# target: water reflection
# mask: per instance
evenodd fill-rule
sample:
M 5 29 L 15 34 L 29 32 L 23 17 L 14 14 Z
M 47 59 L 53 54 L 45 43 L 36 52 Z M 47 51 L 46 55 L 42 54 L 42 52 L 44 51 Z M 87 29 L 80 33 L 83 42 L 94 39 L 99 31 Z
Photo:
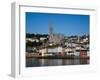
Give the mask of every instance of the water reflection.
M 72 65 L 85 64 L 89 64 L 89 59 L 38 59 L 34 58 L 36 59 L 32 58 L 28 58 L 27 60 L 26 58 L 26 67 L 32 67 L 45 66 L 51 66 L 64 65 Z

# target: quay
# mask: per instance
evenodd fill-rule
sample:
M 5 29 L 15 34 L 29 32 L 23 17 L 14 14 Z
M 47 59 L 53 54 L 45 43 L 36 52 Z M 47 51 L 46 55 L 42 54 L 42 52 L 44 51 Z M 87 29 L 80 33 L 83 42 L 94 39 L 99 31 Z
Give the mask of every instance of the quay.
M 32 58 L 45 59 L 89 59 L 89 56 L 82 57 L 78 56 L 47 56 L 35 55 L 27 55 L 26 58 Z

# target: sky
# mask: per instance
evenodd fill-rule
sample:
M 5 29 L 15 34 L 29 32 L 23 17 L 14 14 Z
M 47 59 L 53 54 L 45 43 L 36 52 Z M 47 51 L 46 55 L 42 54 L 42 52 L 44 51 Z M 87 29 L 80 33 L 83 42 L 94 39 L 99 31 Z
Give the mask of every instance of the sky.
M 30 12 L 26 12 L 26 33 L 33 33 L 38 34 L 36 33 L 41 34 L 49 34 L 50 24 L 51 19 L 52 17 L 53 25 L 53 29 L 54 33 L 59 33 L 63 34 L 67 36 L 76 35 L 80 35 L 89 34 L 89 30 L 90 22 L 89 24 L 90 20 L 90 16 L 88 15 L 82 15 L 76 14 L 78 15 L 74 14 L 60 14 L 44 13 L 38 13 Z

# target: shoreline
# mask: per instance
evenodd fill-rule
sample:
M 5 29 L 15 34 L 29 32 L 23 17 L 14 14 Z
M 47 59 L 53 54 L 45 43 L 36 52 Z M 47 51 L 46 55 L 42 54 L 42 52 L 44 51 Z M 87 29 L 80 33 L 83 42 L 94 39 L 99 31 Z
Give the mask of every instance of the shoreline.
M 89 59 L 91 58 L 87 56 L 85 57 L 73 56 L 26 56 L 26 59 L 31 58 L 44 59 Z

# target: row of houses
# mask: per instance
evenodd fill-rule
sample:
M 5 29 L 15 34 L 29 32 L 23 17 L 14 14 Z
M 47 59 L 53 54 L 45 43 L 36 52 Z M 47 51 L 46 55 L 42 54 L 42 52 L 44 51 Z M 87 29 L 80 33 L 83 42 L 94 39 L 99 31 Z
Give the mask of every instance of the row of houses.
M 50 46 L 46 47 L 41 47 L 39 50 L 39 54 L 40 52 L 42 56 L 53 55 L 63 55 L 61 56 L 66 55 L 71 55 L 84 57 L 89 56 L 89 51 L 83 48 L 79 47 L 69 47 L 55 46 Z

